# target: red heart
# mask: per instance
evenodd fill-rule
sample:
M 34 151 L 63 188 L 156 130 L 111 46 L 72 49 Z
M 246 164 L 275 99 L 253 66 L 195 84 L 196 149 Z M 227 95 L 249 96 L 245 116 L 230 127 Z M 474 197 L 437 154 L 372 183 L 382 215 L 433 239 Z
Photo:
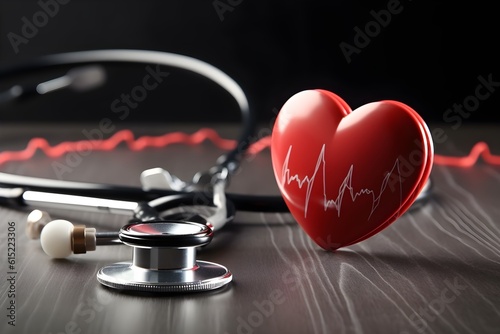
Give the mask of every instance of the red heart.
M 281 193 L 292 215 L 308 235 L 321 247 L 328 250 L 333 250 L 359 242 L 379 232 L 393 222 L 409 208 L 425 184 L 431 171 L 433 156 L 432 138 L 424 121 L 412 108 L 400 102 L 387 100 L 366 104 L 352 111 L 346 102 L 333 93 L 323 90 L 306 90 L 293 95 L 283 106 L 274 125 L 271 148 L 274 173 Z

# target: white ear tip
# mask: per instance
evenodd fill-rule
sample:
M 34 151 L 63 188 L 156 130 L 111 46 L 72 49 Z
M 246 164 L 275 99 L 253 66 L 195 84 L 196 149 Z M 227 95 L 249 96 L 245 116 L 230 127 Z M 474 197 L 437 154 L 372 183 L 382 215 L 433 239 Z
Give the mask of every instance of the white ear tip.
M 29 239 L 39 239 L 41 232 L 45 225 L 51 221 L 50 215 L 46 212 L 39 210 L 34 210 L 27 216 L 26 227 L 26 233 Z
M 42 248 L 46 254 L 54 258 L 63 258 L 67 257 L 72 254 L 72 242 L 73 224 L 66 220 L 54 220 L 46 225 L 43 229 L 41 233 L 40 239 Z

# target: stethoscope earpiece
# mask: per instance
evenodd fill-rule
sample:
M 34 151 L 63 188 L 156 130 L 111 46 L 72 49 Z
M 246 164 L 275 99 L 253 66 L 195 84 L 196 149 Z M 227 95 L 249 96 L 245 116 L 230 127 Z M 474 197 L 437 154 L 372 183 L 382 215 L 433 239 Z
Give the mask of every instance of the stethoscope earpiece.
M 37 210 L 33 210 L 28 216 L 27 215 L 25 232 L 29 239 L 35 240 L 40 238 L 41 231 L 42 231 L 46 224 L 48 224 L 52 219 L 47 212 L 36 209 Z
M 43 228 L 40 235 L 40 240 L 42 248 L 46 254 L 53 258 L 65 258 L 73 254 L 80 254 L 95 250 L 96 248 L 96 228 L 88 228 L 83 225 L 73 225 L 70 221 L 59 219 L 47 223 Z
M 38 209 L 32 211 L 28 216 L 26 220 L 26 233 L 29 239 L 39 239 L 43 250 L 46 254 L 53 258 L 65 258 L 73 254 L 83 254 L 89 251 L 94 251 L 98 245 L 110 245 L 121 244 L 117 232 L 97 232 L 95 228 L 89 228 L 84 225 L 75 225 L 66 220 L 60 219 L 53 220 L 47 212 Z

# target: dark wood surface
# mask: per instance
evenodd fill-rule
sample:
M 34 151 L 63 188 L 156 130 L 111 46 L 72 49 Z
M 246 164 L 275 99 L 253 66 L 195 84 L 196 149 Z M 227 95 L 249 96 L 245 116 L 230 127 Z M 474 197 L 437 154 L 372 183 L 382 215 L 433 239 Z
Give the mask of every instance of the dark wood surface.
M 234 281 L 227 287 L 213 292 L 182 295 L 134 295 L 121 293 L 101 286 L 96 279 L 98 269 L 110 263 L 131 260 L 131 248 L 124 246 L 105 246 L 85 255 L 74 255 L 65 260 L 51 260 L 43 252 L 38 242 L 27 238 L 24 229 L 28 209 L 0 207 L 1 226 L 0 237 L 2 280 L 0 294 L 1 316 L 0 333 L 380 333 L 500 333 L 500 168 L 480 163 L 470 168 L 433 167 L 432 176 L 435 186 L 431 201 L 421 208 L 407 213 L 387 229 L 367 240 L 333 253 L 322 251 L 306 235 L 288 214 L 258 214 L 238 213 L 234 221 L 216 234 L 212 243 L 199 252 L 198 258 L 223 264 L 234 274 Z M 143 152 L 132 152 L 122 145 L 112 153 L 90 152 L 62 179 L 133 185 L 139 185 L 139 173 L 146 168 L 161 167 L 184 179 L 189 179 L 197 170 L 210 168 L 222 151 L 208 143 L 198 146 L 177 145 L 162 149 L 149 149 Z M 239 175 L 234 178 L 229 190 L 249 194 L 278 194 L 272 173 L 269 150 L 244 161 Z M 448 138 L 436 144 L 437 153 L 465 154 L 477 140 L 486 140 L 494 152 L 500 153 L 499 127 L 491 126 L 463 127 L 456 130 L 444 128 Z M 81 126 L 25 127 L 4 126 L 0 130 L 0 150 L 21 148 L 31 135 L 46 135 L 53 143 L 81 136 Z M 117 229 L 127 221 L 123 217 L 67 211 L 51 211 L 52 218 L 64 218 L 106 230 Z M 26 175 L 56 178 L 51 159 L 38 153 L 31 161 L 3 164 L 0 171 Z M 15 298 L 9 297 L 7 239 L 9 222 L 14 222 L 16 231 Z M 136 134 L 156 134 L 177 130 L 193 131 L 195 127 L 141 127 Z M 8 306 L 15 300 L 15 327 L 8 324 Z M 220 127 L 222 135 L 232 137 L 237 132 L 231 127 Z

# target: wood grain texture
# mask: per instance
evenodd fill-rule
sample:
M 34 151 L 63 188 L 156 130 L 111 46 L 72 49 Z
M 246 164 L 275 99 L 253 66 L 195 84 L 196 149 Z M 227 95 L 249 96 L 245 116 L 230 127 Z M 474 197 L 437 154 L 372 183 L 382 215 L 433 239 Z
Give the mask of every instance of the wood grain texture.
M 236 220 L 218 233 L 211 244 L 199 252 L 199 258 L 223 264 L 232 271 L 235 280 L 227 287 L 213 292 L 182 295 L 132 295 L 105 288 L 98 283 L 95 274 L 101 266 L 131 259 L 131 249 L 125 246 L 101 247 L 97 251 L 63 260 L 50 260 L 42 251 L 37 241 L 29 240 L 24 233 L 24 223 L 29 210 L 0 207 L 1 226 L 0 239 L 2 278 L 0 301 L 2 312 L 0 333 L 368 333 L 500 333 L 500 168 L 479 164 L 471 168 L 452 168 L 435 166 L 432 172 L 434 190 L 431 201 L 422 208 L 407 213 L 387 229 L 367 240 L 332 253 L 319 249 L 287 214 L 260 214 L 238 213 Z M 209 143 L 198 147 L 173 146 L 165 149 L 152 149 L 138 153 L 123 147 L 112 153 L 92 152 L 68 173 L 64 175 L 64 179 L 139 185 L 139 173 L 146 168 L 161 166 L 186 180 L 199 170 L 210 167 L 221 153 Z M 229 190 L 243 193 L 278 194 L 267 151 L 243 163 L 240 174 L 234 178 Z M 440 153 L 463 154 L 479 139 L 488 139 L 494 152 L 500 152 L 497 128 L 465 128 L 450 134 L 450 139 L 435 148 Z M 16 327 L 8 326 L 9 286 L 7 279 L 7 222 L 16 222 Z M 30 133 L 47 133 L 53 141 L 79 136 L 78 127 L 68 127 L 63 130 L 2 128 L 0 149 L 21 147 Z M 117 229 L 127 221 L 123 217 L 58 210 L 50 212 L 53 217 L 65 218 L 106 230 Z M 1 165 L 2 171 L 34 176 L 55 177 L 51 159 L 38 155 L 29 162 Z M 137 130 L 146 133 L 162 133 L 157 127 Z M 233 128 L 221 128 L 222 133 L 231 136 L 235 133 Z

